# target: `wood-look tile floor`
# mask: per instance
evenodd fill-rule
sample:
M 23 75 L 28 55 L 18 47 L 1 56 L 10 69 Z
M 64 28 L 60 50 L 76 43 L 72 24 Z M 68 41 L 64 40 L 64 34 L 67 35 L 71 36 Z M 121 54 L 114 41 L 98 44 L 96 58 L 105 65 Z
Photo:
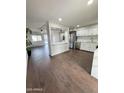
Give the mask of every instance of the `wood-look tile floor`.
M 91 76 L 90 75 L 92 63 L 93 55 L 93 53 L 76 50 L 71 50 L 65 53 L 60 54 L 50 58 L 47 45 L 42 47 L 33 48 L 32 51 L 32 55 L 30 59 L 29 60 L 27 68 L 27 82 L 26 80 L 27 93 L 97 93 L 98 89 L 98 83 L 97 79 L 96 79 Z

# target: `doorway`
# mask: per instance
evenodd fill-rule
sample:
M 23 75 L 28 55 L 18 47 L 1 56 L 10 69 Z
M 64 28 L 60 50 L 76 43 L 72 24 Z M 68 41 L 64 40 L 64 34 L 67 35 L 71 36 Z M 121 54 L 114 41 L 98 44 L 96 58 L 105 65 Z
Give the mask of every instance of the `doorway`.
M 48 38 L 47 34 L 44 34 L 44 39 L 45 45 L 48 44 Z

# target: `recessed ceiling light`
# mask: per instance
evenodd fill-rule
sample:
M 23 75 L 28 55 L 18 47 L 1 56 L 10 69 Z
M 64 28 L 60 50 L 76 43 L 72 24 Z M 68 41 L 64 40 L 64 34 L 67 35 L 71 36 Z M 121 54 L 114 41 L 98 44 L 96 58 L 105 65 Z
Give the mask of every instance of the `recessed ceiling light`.
M 91 5 L 93 2 L 93 0 L 89 0 L 88 3 L 88 5 Z
M 78 28 L 80 25 L 77 25 Z
M 62 18 L 58 18 L 59 21 L 62 21 Z

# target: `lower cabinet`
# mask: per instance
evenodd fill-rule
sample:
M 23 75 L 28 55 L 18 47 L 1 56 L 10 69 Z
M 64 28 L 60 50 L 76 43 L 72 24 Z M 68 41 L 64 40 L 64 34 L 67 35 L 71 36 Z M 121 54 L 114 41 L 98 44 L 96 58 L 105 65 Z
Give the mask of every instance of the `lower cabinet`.
M 97 43 L 91 43 L 90 46 L 90 51 L 94 52 L 96 49 Z
M 86 42 L 88 43 L 82 42 L 80 48 L 82 50 L 84 50 L 94 52 L 96 49 L 97 43 L 90 43 Z

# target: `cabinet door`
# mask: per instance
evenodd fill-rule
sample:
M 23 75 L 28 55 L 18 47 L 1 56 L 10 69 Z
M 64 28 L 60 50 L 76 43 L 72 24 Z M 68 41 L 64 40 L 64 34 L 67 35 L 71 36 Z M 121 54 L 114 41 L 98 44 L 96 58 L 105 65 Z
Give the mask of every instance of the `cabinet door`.
M 97 35 L 98 34 L 97 31 L 98 33 L 97 29 L 98 30 L 96 26 L 94 27 L 92 27 L 88 29 L 89 31 L 89 35 Z
M 89 35 L 89 33 L 88 29 L 84 29 L 84 34 L 85 36 Z
M 87 43 L 87 51 L 91 51 L 91 44 L 89 43 Z
M 77 32 L 77 36 L 85 36 L 89 35 L 89 33 L 87 29 L 83 29 L 78 31 Z
M 79 49 L 83 50 L 90 51 L 90 47 L 89 43 L 81 43 L 81 48 Z
M 80 49 L 82 50 L 86 50 L 86 44 L 82 42 L 81 45 Z
M 97 44 L 95 43 L 91 43 L 90 46 L 90 51 L 94 52 L 96 49 Z
M 81 44 L 80 49 L 83 50 L 84 48 L 84 43 L 81 42 Z
M 97 35 L 98 33 L 98 32 L 97 28 L 95 28 L 91 31 L 93 31 L 93 35 Z
M 76 34 L 76 36 L 79 36 L 79 31 L 77 31 Z
M 89 48 L 88 43 L 85 43 L 84 46 L 84 50 L 89 51 Z
M 90 49 L 88 50 L 92 52 L 95 51 L 93 49 L 93 45 L 91 43 L 89 46 Z
M 88 29 L 88 35 L 92 35 L 92 29 Z
M 77 31 L 77 36 L 82 36 L 82 33 L 84 32 L 80 31 Z

